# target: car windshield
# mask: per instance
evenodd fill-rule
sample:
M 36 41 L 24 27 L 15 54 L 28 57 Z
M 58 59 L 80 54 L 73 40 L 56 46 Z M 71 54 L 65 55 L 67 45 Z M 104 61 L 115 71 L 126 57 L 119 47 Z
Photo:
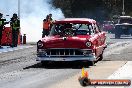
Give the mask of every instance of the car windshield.
M 125 18 L 127 19 L 123 18 L 125 19 L 120 19 L 120 24 L 123 23 L 127 23 L 132 24 L 132 18 Z
M 56 35 L 65 36 L 72 36 L 81 35 L 85 35 L 89 34 L 90 36 L 91 32 L 91 24 L 73 24 L 67 23 L 69 24 L 54 24 L 50 32 L 51 37 L 52 36 Z

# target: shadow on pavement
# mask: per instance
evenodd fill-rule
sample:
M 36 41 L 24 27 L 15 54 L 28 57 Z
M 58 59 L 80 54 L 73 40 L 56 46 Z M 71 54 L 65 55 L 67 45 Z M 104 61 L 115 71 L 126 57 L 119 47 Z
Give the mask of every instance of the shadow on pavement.
M 40 68 L 53 69 L 68 69 L 66 68 L 71 69 L 81 69 L 82 67 L 89 68 L 89 66 L 92 64 L 88 62 L 84 62 L 78 61 L 80 62 L 53 62 L 41 63 L 41 62 L 27 67 L 22 69 L 26 69 L 35 68 Z
M 104 61 L 113 61 L 109 59 L 103 59 L 105 60 L 101 60 Z

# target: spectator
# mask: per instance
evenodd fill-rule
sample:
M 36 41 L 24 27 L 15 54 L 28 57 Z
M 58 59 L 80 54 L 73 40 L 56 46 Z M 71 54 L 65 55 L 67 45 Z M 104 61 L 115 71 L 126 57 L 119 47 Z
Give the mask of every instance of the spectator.
M 3 48 L 1 46 L 2 36 L 2 32 L 4 28 L 4 25 L 7 23 L 5 21 L 7 20 L 2 18 L 4 16 L 2 15 L 4 14 L 0 13 L 0 48 Z
M 18 37 L 20 26 L 20 20 L 18 18 L 17 14 L 14 13 L 13 16 L 10 21 L 11 26 L 12 30 L 12 47 L 17 47 L 18 41 Z
M 42 38 L 49 35 L 50 27 L 50 21 L 47 19 L 49 18 L 43 20 L 43 27 Z

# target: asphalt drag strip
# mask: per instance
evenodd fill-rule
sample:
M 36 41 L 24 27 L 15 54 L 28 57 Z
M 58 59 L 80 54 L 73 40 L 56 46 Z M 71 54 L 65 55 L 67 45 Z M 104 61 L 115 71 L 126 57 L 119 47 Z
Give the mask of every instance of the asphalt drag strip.
M 131 80 L 132 83 L 132 68 L 131 70 L 132 66 L 132 61 L 128 61 L 127 63 L 117 70 L 107 78 L 110 79 L 126 79 Z M 95 87 L 98 88 L 132 88 L 132 85 L 128 86 L 113 86 L 107 87 L 109 86 L 99 87 Z
M 22 58 L 20 57 L 19 56 L 25 57 L 23 56 L 27 55 L 26 52 L 25 52 L 25 55 L 22 55 L 21 52 L 22 51 L 26 51 L 26 49 L 33 48 L 33 46 L 29 45 L 18 45 L 17 47 L 13 47 L 13 48 L 9 46 L 2 46 L 4 47 L 0 49 L 0 63 L 2 63 L 8 61 L 17 59 Z M 20 54 L 18 55 L 17 55 L 18 52 Z M 18 56 L 19 58 L 17 58 Z M 13 58 L 12 59 L 12 57 L 13 57 Z M 17 52 L 17 53 L 16 53 L 16 52 Z
M 27 45 L 29 46 L 25 45 L 20 45 L 16 47 L 11 48 L 13 47 L 8 46 L 4 46 L 0 49 L 0 53 L 3 53 L 13 51 L 23 49 L 29 48 L 34 46 Z
M 117 77 L 115 77 L 119 75 L 117 74 L 121 74 L 120 71 L 117 71 L 128 64 L 127 61 L 123 61 L 121 60 L 120 62 L 120 59 L 112 58 L 106 59 L 106 57 L 107 57 L 114 54 L 119 53 L 120 53 L 126 49 L 128 49 L 128 48 L 130 49 L 129 54 L 131 50 L 132 53 L 132 51 L 129 47 L 131 47 L 132 45 L 130 41 L 126 41 L 124 42 L 118 42 L 114 44 L 110 44 L 106 50 L 105 49 L 104 56 L 104 60 L 99 62 L 94 65 L 96 66 L 91 66 L 90 68 L 86 68 L 87 72 L 88 70 L 89 78 L 92 79 L 108 79 L 110 75 L 111 78 L 119 79 L 117 78 L 122 78 L 121 76 Z M 69 79 L 62 82 L 54 85 L 49 88 L 84 88 L 79 84 L 78 79 L 80 75 L 81 77 L 81 71 L 80 69 L 80 73 L 79 73 L 76 75 L 70 78 Z M 128 69 L 127 67 L 124 71 L 125 73 L 122 73 L 122 75 L 123 77 L 123 74 L 126 74 L 127 76 L 127 78 L 131 79 L 129 75 L 131 75 L 131 74 L 130 72 L 128 76 L 127 72 L 129 72 L 125 70 L 129 70 Z M 88 86 L 88 87 L 85 88 L 107 88 L 106 86 L 104 87 L 95 87 L 91 86 L 93 87 Z M 113 86 L 115 87 L 107 87 L 110 88 L 125 88 L 123 87 L 117 87 Z M 116 72 L 116 76 L 112 76 L 115 74 Z M 128 58 L 130 57 L 125 57 Z M 131 68 L 129 67 L 130 70 Z
M 34 48 L 30 48 L 16 51 L 6 53 L 2 53 L 0 56 L 1 57 L 0 70 L 0 88 L 82 88 L 78 81 L 78 78 L 81 74 L 81 68 L 83 67 L 77 67 L 77 65 L 72 63 L 70 65 L 66 63 L 62 63 L 58 65 L 55 64 L 57 63 L 47 66 L 42 66 L 40 62 L 35 61 L 36 53 L 36 47 L 32 47 Z M 105 50 L 104 55 L 104 60 L 97 63 L 94 66 L 86 67 L 86 69 L 89 73 L 90 80 L 91 79 L 106 79 L 116 71 L 127 63 L 127 61 L 113 61 L 113 58 L 107 59 L 105 59 L 107 57 L 120 50 L 123 51 L 132 43 L 128 42 L 118 43 L 120 42 L 112 44 L 111 45 L 110 43 L 107 49 Z M 6 61 L 3 63 L 4 59 Z M 95 87 L 90 87 L 93 88 Z
M 84 70 L 88 71 L 89 77 L 91 79 L 107 79 L 107 77 L 111 75 L 114 71 L 118 70 L 118 68 L 119 68 L 126 64 L 126 61 L 104 61 L 102 62 L 103 61 L 96 63 L 95 66 L 91 66 L 90 68 L 87 68 Z M 79 73 L 72 77 L 66 80 L 64 80 L 64 81 L 51 86 L 48 88 L 83 88 L 79 83 L 78 79 L 81 75 L 81 70 L 80 68 L 80 73 Z M 85 87 L 88 88 L 96 88 L 92 86 L 87 86 L 89 87 Z

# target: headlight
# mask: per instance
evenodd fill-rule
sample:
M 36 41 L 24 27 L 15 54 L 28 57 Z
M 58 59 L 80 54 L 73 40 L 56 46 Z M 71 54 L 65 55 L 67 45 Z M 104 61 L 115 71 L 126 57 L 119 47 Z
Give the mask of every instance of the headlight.
M 43 42 L 39 41 L 37 44 L 38 47 L 43 47 Z
M 91 45 L 91 42 L 86 42 L 86 46 L 89 47 L 91 47 L 92 43 Z

